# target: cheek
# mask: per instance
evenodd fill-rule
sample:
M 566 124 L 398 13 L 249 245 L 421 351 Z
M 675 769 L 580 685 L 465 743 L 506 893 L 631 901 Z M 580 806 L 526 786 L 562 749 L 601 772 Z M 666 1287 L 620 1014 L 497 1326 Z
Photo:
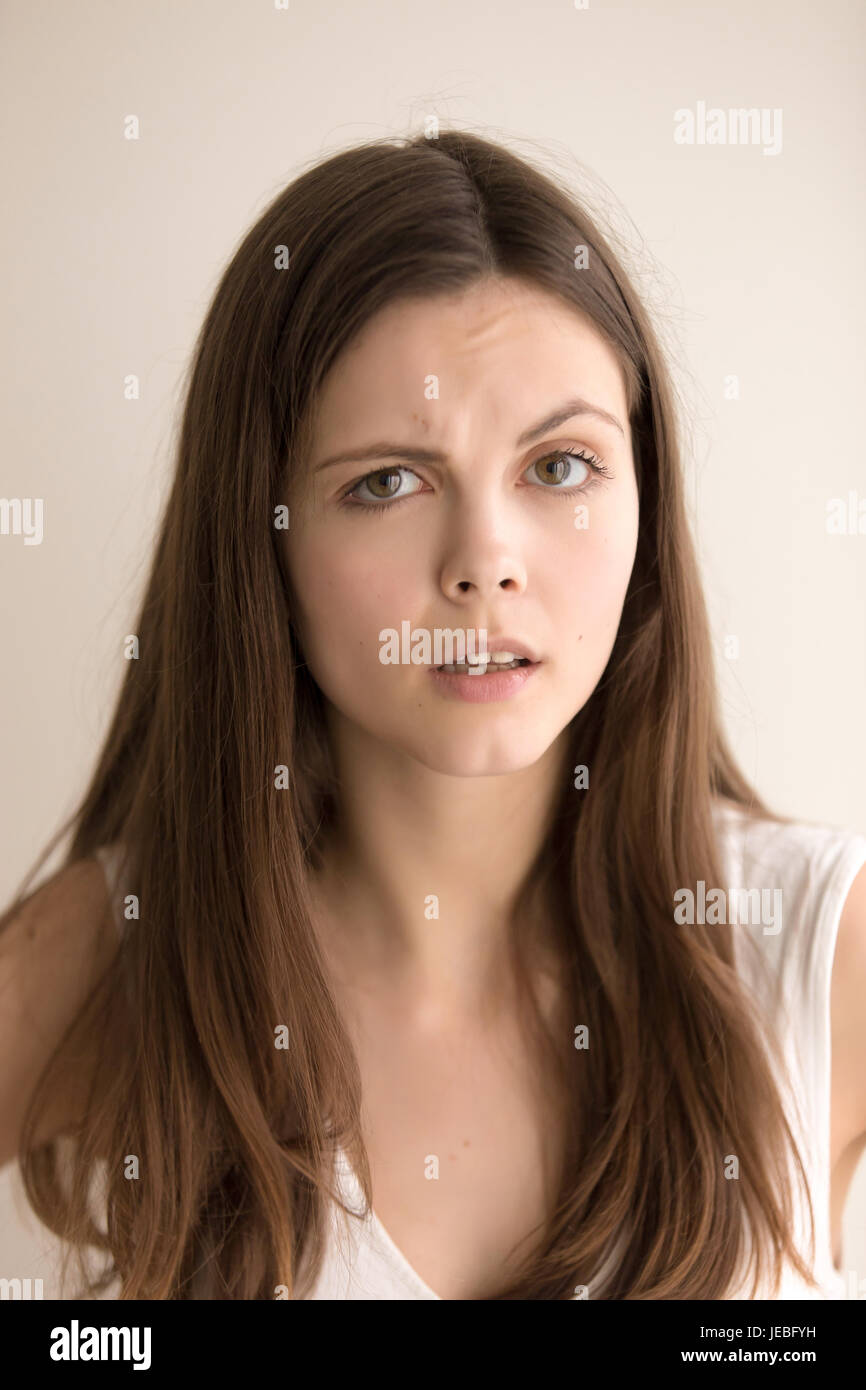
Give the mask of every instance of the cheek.
M 618 626 L 636 553 L 637 537 L 637 508 L 625 507 L 608 516 L 597 510 L 590 515 L 587 529 L 575 529 L 559 538 L 546 552 L 543 569 L 546 576 L 546 607 L 558 613 L 567 630 L 573 629 L 582 634 L 584 641 L 612 641 Z
M 357 684 L 359 657 L 364 656 L 363 668 L 374 675 L 387 669 L 378 661 L 380 631 L 385 628 L 400 628 L 401 622 L 424 610 L 420 594 L 416 599 L 414 588 L 418 582 L 418 564 L 404 565 L 392 554 L 371 555 L 369 542 L 362 547 L 313 537 L 297 541 L 288 566 L 299 612 L 296 620 L 303 637 L 306 658 L 315 678 L 323 686 L 341 686 L 350 679 Z

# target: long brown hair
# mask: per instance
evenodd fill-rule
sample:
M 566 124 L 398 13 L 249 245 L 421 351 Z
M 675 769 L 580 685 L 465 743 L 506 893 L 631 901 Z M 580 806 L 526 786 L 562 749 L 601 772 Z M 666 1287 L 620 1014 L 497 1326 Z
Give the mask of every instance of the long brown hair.
M 792 1238 L 791 1156 L 806 1176 L 772 1071 L 759 1017 L 735 969 L 731 926 L 680 928 L 673 919 L 674 893 L 685 884 L 723 882 L 713 805 L 722 797 L 752 814 L 771 815 L 736 767 L 719 724 L 708 623 L 683 502 L 677 417 L 666 355 L 620 260 L 581 202 L 560 182 L 498 144 L 463 131 L 367 142 L 307 169 L 273 201 L 235 251 L 212 300 L 192 359 L 175 473 L 135 631 L 139 638 L 89 790 L 38 864 L 71 826 L 70 865 L 113 843 L 127 851 L 121 892 L 138 896 L 141 913 L 72 1029 L 101 1028 L 124 1000 L 128 1045 L 103 1060 L 85 1123 L 64 1141 L 33 1143 L 39 1111 L 58 1084 L 69 1038 L 56 1049 L 29 1107 L 19 1157 L 33 1210 L 80 1255 L 86 1245 L 105 1252 L 108 1272 L 86 1277 L 94 1293 L 119 1276 L 122 1298 L 272 1298 L 282 1285 L 296 1298 L 308 1291 L 323 1252 L 335 1143 L 345 1148 L 371 1201 L 370 1169 L 360 1134 L 360 1070 L 329 985 L 314 926 L 310 876 L 339 805 L 319 691 L 305 666 L 279 557 L 278 513 L 289 487 L 303 489 L 318 388 L 339 353 L 376 311 L 398 297 L 452 294 L 488 276 L 514 276 L 555 294 L 588 318 L 617 355 L 626 384 L 640 502 L 639 544 L 617 639 L 601 681 L 570 727 L 570 754 L 547 837 L 520 898 L 541 892 L 552 906 L 573 1024 L 587 1024 L 593 1047 L 577 1052 L 570 1036 L 545 1039 L 568 1128 L 558 1196 L 535 1247 L 492 1297 L 564 1300 L 595 1279 L 617 1238 L 628 1237 L 601 1294 L 608 1299 L 724 1298 L 736 1275 L 779 1280 L 785 1257 L 811 1279 Z M 104 1171 L 107 1223 L 96 1223 L 89 1206 L 92 1179 Z M 517 906 L 509 937 L 526 997 L 530 997 Z M 575 791 L 571 768 L 589 766 L 590 789 Z M 724 1176 L 728 1155 L 739 1159 L 739 1181 Z M 125 1177 L 129 1155 L 138 1157 L 140 1180 Z M 279 1026 L 286 1025 L 289 1049 L 274 1047 Z

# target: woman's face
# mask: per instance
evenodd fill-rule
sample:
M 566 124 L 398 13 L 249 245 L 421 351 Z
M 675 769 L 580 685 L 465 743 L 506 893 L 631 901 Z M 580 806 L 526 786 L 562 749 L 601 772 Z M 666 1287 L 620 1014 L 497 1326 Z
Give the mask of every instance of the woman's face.
M 400 751 L 432 770 L 456 776 L 505 774 L 534 764 L 584 705 L 600 679 L 613 647 L 637 546 L 638 501 L 624 384 L 615 356 L 592 327 L 562 301 L 520 281 L 497 279 L 452 296 L 398 301 L 380 311 L 335 363 L 324 385 L 310 459 L 315 474 L 311 496 L 300 508 L 290 500 L 290 529 L 280 533 L 295 618 L 309 670 L 330 704 L 329 719 L 348 721 L 351 731 Z M 435 649 L 424 664 L 381 661 L 386 629 L 400 634 L 407 633 L 486 630 L 493 651 L 500 635 L 524 642 L 540 662 L 508 697 L 479 701 L 460 698 L 431 672 Z M 555 460 L 566 449 L 603 464 L 606 477 L 579 459 Z M 576 397 L 618 421 L 575 411 Z M 563 409 L 572 418 L 534 430 Z M 474 686 L 491 676 L 465 676 Z M 323 467 L 337 453 L 344 461 Z

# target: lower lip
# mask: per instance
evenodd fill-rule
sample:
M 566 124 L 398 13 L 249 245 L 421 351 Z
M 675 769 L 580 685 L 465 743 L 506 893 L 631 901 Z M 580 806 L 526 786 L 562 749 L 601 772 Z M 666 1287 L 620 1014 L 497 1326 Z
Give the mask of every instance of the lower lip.
M 444 695 L 471 703 L 483 703 L 504 700 L 516 694 L 540 667 L 540 661 L 501 672 L 488 672 L 482 675 L 448 673 L 432 668 L 430 674 L 440 692 Z

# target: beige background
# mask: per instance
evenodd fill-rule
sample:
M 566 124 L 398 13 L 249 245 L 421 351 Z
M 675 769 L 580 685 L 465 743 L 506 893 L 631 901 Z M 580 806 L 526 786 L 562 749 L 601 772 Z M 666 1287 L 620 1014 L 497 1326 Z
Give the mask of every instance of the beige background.
M 13 3 L 3 6 L 0 66 L 6 211 L 2 223 L 4 461 L 2 495 L 44 498 L 44 543 L 0 536 L 2 614 L 3 899 L 84 787 L 122 671 L 120 644 L 129 627 L 170 472 L 182 372 L 214 285 L 237 241 L 280 187 L 309 163 L 363 138 L 419 130 L 430 116 L 493 136 L 568 177 L 617 228 L 676 360 L 687 420 L 687 477 L 717 642 L 725 717 L 745 769 L 778 810 L 866 832 L 862 725 L 866 684 L 866 536 L 826 534 L 826 502 L 866 486 L 860 425 L 866 308 L 863 153 L 866 9 L 842 0 L 729 0 L 723 7 L 685 0 L 612 3 L 541 0 L 350 3 L 346 0 L 182 0 Z M 754 145 L 675 145 L 673 111 L 697 106 L 782 108 L 782 153 L 770 156 Z M 0 1177 L 1 1264 L 26 1276 L 45 1272 L 9 1166 Z M 843 1265 L 866 1276 L 866 1163 L 861 1163 L 848 1207 Z M 124 400 L 124 377 L 140 376 L 141 400 Z M 122 138 L 130 113 L 141 121 L 138 141 Z M 726 635 L 739 638 L 738 660 L 721 655 Z M 740 399 L 725 399 L 727 375 L 737 375 Z

